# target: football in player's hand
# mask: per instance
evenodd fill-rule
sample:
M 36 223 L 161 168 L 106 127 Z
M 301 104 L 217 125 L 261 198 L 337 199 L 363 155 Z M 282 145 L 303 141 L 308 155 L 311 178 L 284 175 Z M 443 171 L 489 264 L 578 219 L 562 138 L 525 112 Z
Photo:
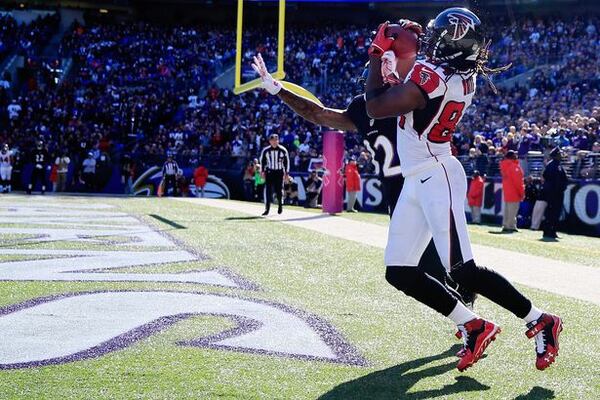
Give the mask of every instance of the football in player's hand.
M 386 30 L 386 36 L 394 38 L 394 41 L 391 48 L 394 52 L 397 58 L 402 59 L 410 59 L 415 57 L 418 50 L 418 36 L 413 31 L 404 29 L 400 24 L 390 24 Z

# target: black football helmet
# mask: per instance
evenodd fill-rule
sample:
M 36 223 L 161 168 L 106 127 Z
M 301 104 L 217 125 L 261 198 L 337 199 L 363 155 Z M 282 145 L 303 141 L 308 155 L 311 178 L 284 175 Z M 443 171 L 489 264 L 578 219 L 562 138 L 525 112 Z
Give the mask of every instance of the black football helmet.
M 481 21 L 474 13 L 465 8 L 453 7 L 443 11 L 427 25 L 423 46 L 426 55 L 433 63 L 446 65 L 458 71 L 467 72 L 476 69 L 477 61 L 480 51 L 484 46 L 484 39 L 481 30 Z

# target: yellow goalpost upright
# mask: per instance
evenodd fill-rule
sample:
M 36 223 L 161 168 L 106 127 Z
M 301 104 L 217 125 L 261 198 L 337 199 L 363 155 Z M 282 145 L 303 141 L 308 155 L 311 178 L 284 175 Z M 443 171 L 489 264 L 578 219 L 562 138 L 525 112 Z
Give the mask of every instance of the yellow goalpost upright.
M 239 94 L 259 87 L 261 83 L 260 78 L 255 79 L 245 83 L 241 84 L 242 62 L 243 22 L 243 16 L 244 0 L 238 0 L 237 18 L 236 43 L 235 74 L 235 80 L 234 93 Z M 284 67 L 285 31 L 285 0 L 279 0 L 278 23 L 278 35 L 277 70 L 272 74 L 275 79 L 285 79 Z
M 319 99 L 306 89 L 290 82 L 283 81 L 286 75 L 284 69 L 285 37 L 285 0 L 278 0 L 278 29 L 277 70 L 272 73 L 273 77 L 281 81 L 283 87 L 301 96 L 309 98 L 321 105 L 322 105 Z M 238 0 L 237 7 L 236 48 L 235 65 L 234 94 L 240 94 L 260 87 L 261 83 L 260 77 L 245 83 L 241 82 L 242 69 L 243 33 L 244 0 Z

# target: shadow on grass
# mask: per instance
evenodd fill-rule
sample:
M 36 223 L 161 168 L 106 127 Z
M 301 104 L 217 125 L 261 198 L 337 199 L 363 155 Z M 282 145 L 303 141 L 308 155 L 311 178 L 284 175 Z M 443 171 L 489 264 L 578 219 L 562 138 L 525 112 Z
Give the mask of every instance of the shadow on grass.
M 265 218 L 261 216 L 248 216 L 246 217 L 227 217 L 226 216 L 225 221 L 243 221 L 260 220 L 264 220 Z
M 438 389 L 425 390 L 408 393 L 411 388 L 422 379 L 444 374 L 456 368 L 457 361 L 453 360 L 447 363 L 420 369 L 430 363 L 450 357 L 454 357 L 460 346 L 456 345 L 441 354 L 421 358 L 403 363 L 383 370 L 374 372 L 360 378 L 340 384 L 327 393 L 318 398 L 322 400 L 345 399 L 427 399 L 465 392 L 472 392 L 490 390 L 489 386 L 480 383 L 476 380 L 467 376 L 457 376 L 455 382 Z
M 551 242 L 549 243 L 555 242 L 559 242 L 558 238 L 543 237 L 538 240 L 538 241 L 545 242 Z
M 531 389 L 529 393 L 522 395 L 518 396 L 513 400 L 540 400 L 553 399 L 555 398 L 555 394 L 553 390 L 548 389 L 537 386 Z
M 315 215 L 300 217 L 284 218 L 277 220 L 280 222 L 288 222 L 301 221 L 305 221 L 323 219 L 334 217 L 332 215 L 328 214 L 313 214 Z

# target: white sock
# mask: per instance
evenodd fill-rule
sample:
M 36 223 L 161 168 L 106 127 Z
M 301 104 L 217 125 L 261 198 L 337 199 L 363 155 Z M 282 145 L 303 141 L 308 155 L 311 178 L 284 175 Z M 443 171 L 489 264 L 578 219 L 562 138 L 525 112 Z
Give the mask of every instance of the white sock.
M 538 320 L 541 316 L 543 312 L 532 305 L 531 309 L 527 315 L 523 318 L 527 324 L 528 323 Z
M 448 316 L 456 325 L 463 325 L 467 322 L 478 317 L 478 316 L 469 309 L 459 301 L 458 301 L 455 307 L 452 311 Z

